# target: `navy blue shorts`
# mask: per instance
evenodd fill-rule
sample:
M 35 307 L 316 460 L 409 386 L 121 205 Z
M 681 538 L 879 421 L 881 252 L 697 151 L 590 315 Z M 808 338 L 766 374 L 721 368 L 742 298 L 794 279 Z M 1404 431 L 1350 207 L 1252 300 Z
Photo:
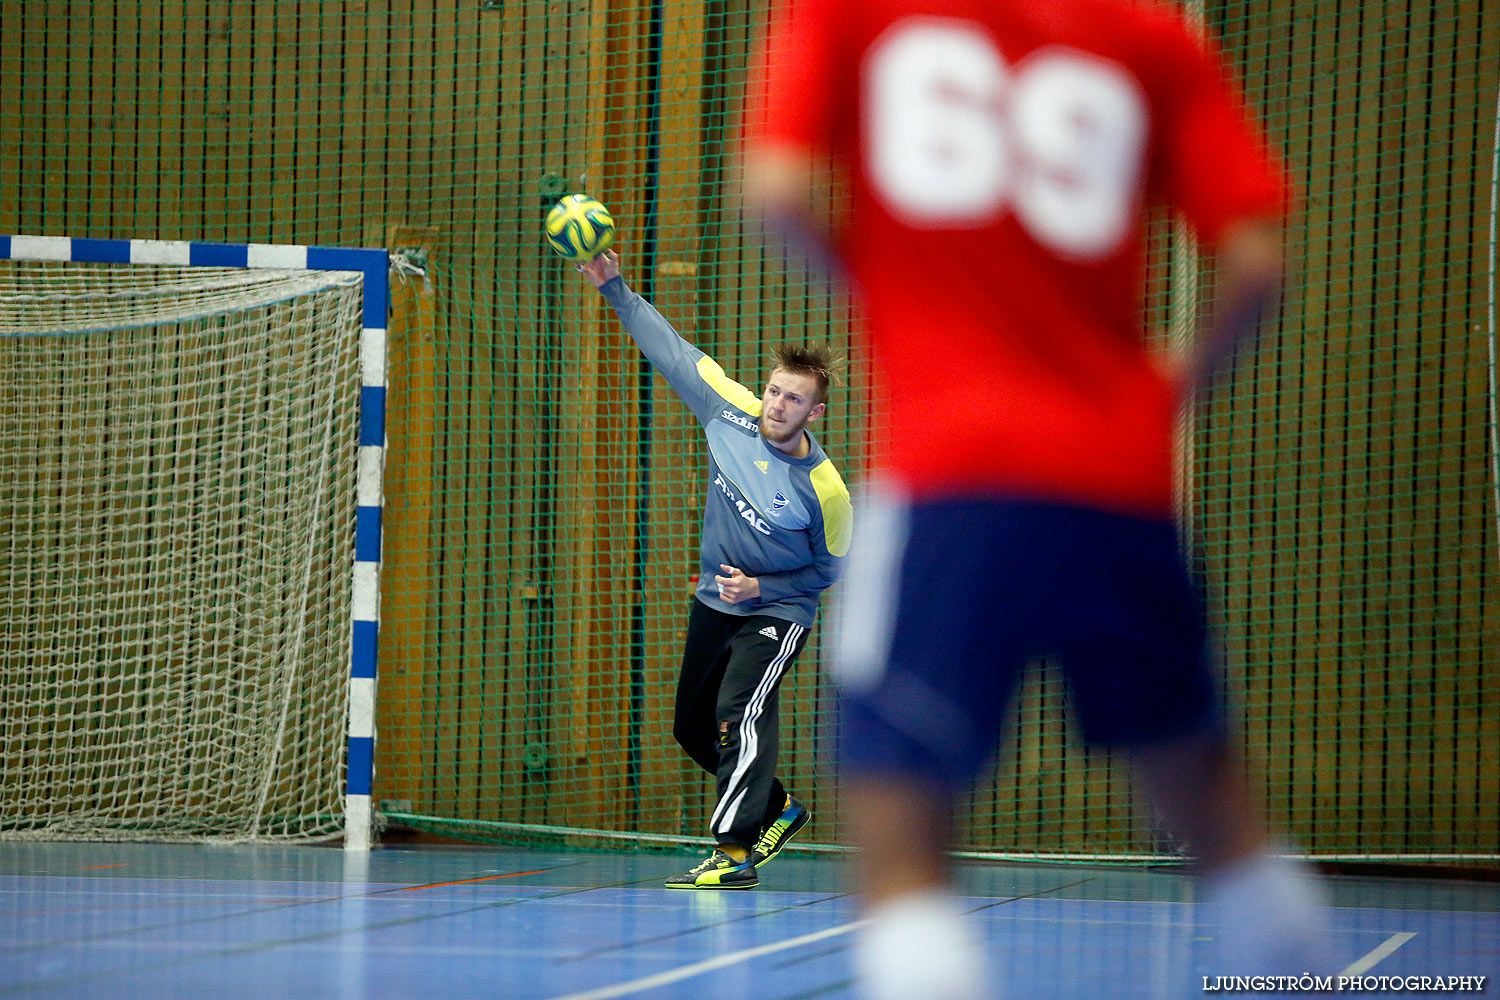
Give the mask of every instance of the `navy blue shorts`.
M 1060 665 L 1085 742 L 1098 746 L 1143 746 L 1207 732 L 1225 725 L 1201 601 L 1185 569 L 1174 524 L 1058 504 L 999 500 L 946 500 L 913 505 L 877 500 L 857 518 L 859 533 L 844 580 L 835 675 L 843 697 L 841 752 L 843 770 L 854 775 L 926 776 L 959 790 L 974 780 L 995 751 L 1020 674 L 1028 663 L 1046 656 Z

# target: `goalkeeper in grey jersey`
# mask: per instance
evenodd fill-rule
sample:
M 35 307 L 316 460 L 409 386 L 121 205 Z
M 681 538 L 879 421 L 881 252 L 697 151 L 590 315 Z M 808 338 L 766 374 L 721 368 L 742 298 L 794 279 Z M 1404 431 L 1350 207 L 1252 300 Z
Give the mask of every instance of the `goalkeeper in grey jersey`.
M 695 889 L 749 888 L 758 884 L 757 868 L 773 858 L 811 816 L 806 806 L 788 793 L 774 773 L 778 744 L 780 682 L 804 646 L 823 591 L 838 578 L 850 540 L 852 515 L 848 491 L 835 467 L 805 428 L 823 414 L 834 365 L 826 348 L 780 345 L 774 353 L 776 363 L 760 397 L 728 377 L 714 361 L 680 337 L 657 311 L 623 282 L 616 253 L 608 252 L 577 267 L 611 304 L 638 347 L 702 423 L 711 453 L 702 532 L 700 578 L 690 615 L 675 703 L 674 737 L 693 760 L 717 778 L 717 802 L 709 824 L 718 847 L 706 861 L 666 881 L 667 887 Z

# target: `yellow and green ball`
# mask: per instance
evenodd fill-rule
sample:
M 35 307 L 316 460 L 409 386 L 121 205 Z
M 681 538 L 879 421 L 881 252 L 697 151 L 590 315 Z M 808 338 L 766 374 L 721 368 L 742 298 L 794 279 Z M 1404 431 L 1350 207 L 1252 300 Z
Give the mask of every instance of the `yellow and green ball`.
M 548 212 L 545 222 L 545 237 L 552 249 L 567 260 L 578 262 L 592 260 L 611 245 L 616 227 L 607 208 L 597 200 L 584 194 L 569 194 L 558 201 Z

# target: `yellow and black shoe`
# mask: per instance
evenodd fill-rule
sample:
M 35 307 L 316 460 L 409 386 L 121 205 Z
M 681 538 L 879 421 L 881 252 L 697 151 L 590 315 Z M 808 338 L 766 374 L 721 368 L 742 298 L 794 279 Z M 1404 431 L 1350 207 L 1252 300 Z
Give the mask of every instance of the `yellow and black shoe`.
M 750 853 L 749 860 L 753 865 L 760 866 L 777 856 L 792 837 L 810 822 L 810 812 L 800 801 L 789 795 L 787 806 L 779 818 L 768 827 Z
M 711 856 L 687 872 L 667 879 L 664 884 L 667 888 L 688 889 L 746 889 L 758 886 L 758 879 L 753 859 L 737 862 L 722 850 L 715 850 Z

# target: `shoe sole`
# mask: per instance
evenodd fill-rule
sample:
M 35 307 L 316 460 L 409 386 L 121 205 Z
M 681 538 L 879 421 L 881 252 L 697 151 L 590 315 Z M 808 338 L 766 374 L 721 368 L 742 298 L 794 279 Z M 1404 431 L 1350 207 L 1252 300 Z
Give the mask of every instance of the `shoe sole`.
M 734 890 L 755 888 L 760 883 L 756 881 L 727 884 L 706 884 L 702 885 L 689 883 L 664 883 L 665 887 L 671 889 L 702 890 Z

